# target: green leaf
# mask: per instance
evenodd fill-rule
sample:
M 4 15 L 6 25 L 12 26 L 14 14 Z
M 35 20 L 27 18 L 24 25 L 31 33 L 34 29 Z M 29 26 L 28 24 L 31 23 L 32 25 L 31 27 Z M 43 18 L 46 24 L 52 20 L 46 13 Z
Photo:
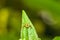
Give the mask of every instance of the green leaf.
M 39 40 L 35 29 L 33 25 L 27 15 L 23 9 L 22 11 L 22 21 L 21 34 L 21 39 L 19 40 L 23 39 L 21 40 Z
M 60 40 L 60 36 L 58 36 L 53 39 L 54 40 Z

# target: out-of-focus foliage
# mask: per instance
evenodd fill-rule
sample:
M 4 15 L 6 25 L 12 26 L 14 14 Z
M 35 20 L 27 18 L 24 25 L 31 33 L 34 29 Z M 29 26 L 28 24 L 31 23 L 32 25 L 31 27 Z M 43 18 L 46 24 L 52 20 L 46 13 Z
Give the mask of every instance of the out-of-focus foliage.
M 60 36 L 56 36 L 53 40 L 60 40 Z
M 0 10 L 0 40 L 18 40 L 20 37 L 20 32 L 21 20 L 21 16 L 19 11 L 16 11 L 10 8 L 3 8 L 1 9 Z
M 39 36 L 43 35 L 45 31 L 45 27 L 43 23 L 42 24 L 41 20 L 39 20 L 35 19 L 34 21 L 33 19 L 33 23 L 38 34 L 42 34 L 37 36 Z

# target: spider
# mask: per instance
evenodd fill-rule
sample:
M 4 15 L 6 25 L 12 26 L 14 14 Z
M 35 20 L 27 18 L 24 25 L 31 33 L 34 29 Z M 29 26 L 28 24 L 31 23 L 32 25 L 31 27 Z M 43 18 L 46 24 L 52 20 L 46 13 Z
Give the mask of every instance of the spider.
M 23 26 L 26 27 L 27 27 L 27 28 L 31 26 L 31 25 L 27 23 Z

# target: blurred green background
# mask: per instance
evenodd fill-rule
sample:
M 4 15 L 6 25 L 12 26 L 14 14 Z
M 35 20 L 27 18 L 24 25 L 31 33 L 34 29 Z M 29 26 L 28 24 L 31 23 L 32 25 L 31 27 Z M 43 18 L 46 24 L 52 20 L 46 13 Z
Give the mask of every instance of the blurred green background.
M 50 40 L 54 39 L 55 40 L 54 38 L 58 37 L 59 36 L 60 37 L 60 4 L 60 0 L 0 0 L 0 40 L 19 40 L 20 36 L 21 22 L 22 22 L 21 17 L 22 13 L 20 12 L 23 10 L 25 10 L 30 19 L 35 27 L 37 33 L 39 37 L 43 40 Z M 58 40 L 58 38 L 56 39 L 57 40 Z M 59 40 L 60 40 L 60 39 L 59 37 Z

